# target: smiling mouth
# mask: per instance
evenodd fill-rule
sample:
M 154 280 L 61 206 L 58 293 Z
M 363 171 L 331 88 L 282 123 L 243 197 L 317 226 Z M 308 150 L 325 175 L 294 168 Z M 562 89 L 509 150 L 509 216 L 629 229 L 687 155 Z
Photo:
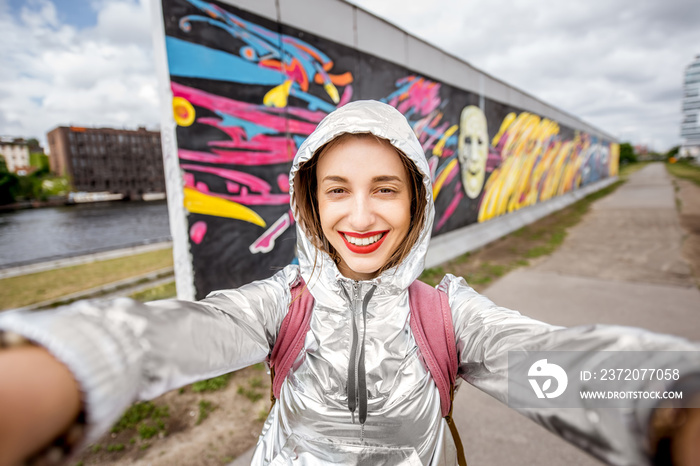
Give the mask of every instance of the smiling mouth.
M 363 234 L 353 234 L 346 232 L 338 232 L 350 251 L 355 253 L 364 254 L 370 253 L 378 249 L 381 245 L 386 237 L 387 237 L 388 231 L 382 231 L 378 232 L 371 232 Z

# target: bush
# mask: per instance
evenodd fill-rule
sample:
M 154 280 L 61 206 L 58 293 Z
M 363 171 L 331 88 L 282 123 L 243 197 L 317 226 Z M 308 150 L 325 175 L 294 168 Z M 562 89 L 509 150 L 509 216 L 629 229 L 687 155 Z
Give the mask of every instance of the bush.
M 638 160 L 633 147 L 630 143 L 621 143 L 620 146 L 620 156 L 619 160 L 621 165 L 633 163 L 636 163 Z

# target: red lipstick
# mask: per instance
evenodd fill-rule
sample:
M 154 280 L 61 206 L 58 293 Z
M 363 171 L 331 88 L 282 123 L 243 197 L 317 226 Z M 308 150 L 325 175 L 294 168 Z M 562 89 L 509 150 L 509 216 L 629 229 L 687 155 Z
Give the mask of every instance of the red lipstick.
M 384 231 L 376 231 L 365 233 L 339 232 L 340 235 L 349 250 L 354 253 L 363 254 L 367 254 L 376 251 L 381 245 L 388 234 L 388 230 Z M 345 235 L 356 238 L 365 238 L 377 235 L 382 233 L 382 237 L 374 243 L 362 246 L 353 244 L 346 239 Z

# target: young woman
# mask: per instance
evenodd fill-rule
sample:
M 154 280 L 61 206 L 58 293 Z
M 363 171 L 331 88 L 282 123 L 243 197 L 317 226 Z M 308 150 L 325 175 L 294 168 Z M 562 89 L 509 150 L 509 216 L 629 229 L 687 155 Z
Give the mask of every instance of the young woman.
M 315 464 L 456 465 L 456 445 L 441 411 L 440 394 L 426 367 L 410 326 L 408 288 L 422 272 L 434 216 L 429 168 L 419 142 L 404 117 L 389 105 L 368 101 L 351 103 L 327 116 L 301 146 L 292 165 L 290 193 L 296 218 L 299 265 L 290 265 L 267 280 L 256 281 L 238 289 L 214 292 L 198 303 L 171 300 L 142 304 L 129 300 L 79 302 L 57 311 L 32 313 L 8 312 L 0 314 L 0 330 L 23 336 L 40 347 L 20 347 L 0 352 L 0 464 L 14 464 L 61 433 L 84 445 L 96 440 L 134 400 L 152 398 L 174 388 L 265 360 L 272 350 L 292 300 L 290 289 L 302 280 L 315 301 L 309 331 L 264 426 L 252 464 Z M 451 311 L 460 377 L 504 402 L 508 399 L 507 367 L 510 350 L 698 350 L 698 346 L 681 339 L 628 328 L 594 326 L 571 328 L 551 326 L 497 306 L 471 289 L 463 279 L 448 274 L 438 286 L 447 296 Z M 610 412 L 594 409 L 531 409 L 523 413 L 612 464 L 648 464 L 654 447 L 648 440 L 651 407 L 639 402 L 633 409 Z M 86 431 L 69 427 L 83 407 Z M 679 362 L 698 370 L 697 355 Z

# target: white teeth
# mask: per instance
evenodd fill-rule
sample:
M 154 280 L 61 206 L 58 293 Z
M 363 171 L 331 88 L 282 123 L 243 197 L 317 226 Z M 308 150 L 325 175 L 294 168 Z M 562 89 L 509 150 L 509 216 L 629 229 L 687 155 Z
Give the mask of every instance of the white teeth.
M 352 237 L 346 234 L 344 236 L 348 242 L 352 243 L 352 244 L 360 246 L 364 246 L 372 244 L 378 241 L 382 238 L 382 233 L 366 238 L 360 238 Z

